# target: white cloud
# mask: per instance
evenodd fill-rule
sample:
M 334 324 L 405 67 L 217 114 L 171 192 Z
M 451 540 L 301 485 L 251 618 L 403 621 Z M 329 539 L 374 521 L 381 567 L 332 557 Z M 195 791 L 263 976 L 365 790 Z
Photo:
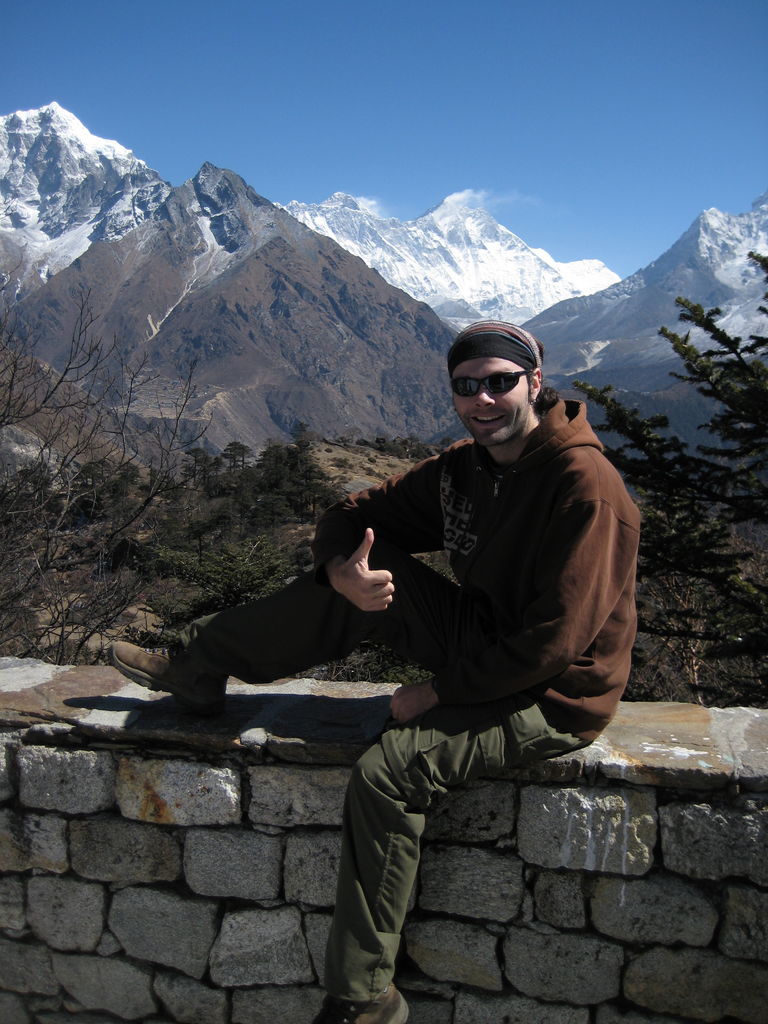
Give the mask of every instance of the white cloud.
M 355 200 L 362 209 L 380 218 L 385 218 L 389 216 L 379 200 L 373 197 L 359 196 L 353 196 Z
M 512 205 L 539 205 L 540 198 L 526 195 L 514 189 L 501 194 L 485 189 L 465 189 L 451 194 L 444 199 L 443 203 L 451 206 L 475 208 L 482 208 L 490 211 Z
M 491 194 L 486 190 L 467 189 L 455 192 L 445 197 L 443 201 L 445 205 L 474 208 L 477 207 L 485 207 L 489 202 L 491 198 Z
M 542 200 L 537 196 L 533 196 L 522 193 L 515 189 L 513 189 L 508 192 L 495 196 L 493 201 L 497 205 L 541 205 Z

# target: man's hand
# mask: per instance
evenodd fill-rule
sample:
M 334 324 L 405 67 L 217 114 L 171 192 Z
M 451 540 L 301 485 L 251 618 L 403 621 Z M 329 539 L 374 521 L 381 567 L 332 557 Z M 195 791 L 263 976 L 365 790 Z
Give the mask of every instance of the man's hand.
M 439 699 L 431 683 L 428 682 L 398 687 L 391 699 L 391 714 L 399 723 L 404 723 L 421 714 L 438 704 Z
M 374 542 L 374 531 L 368 528 L 359 547 L 347 560 L 338 555 L 325 564 L 326 574 L 331 585 L 335 590 L 364 612 L 383 611 L 392 603 L 394 591 L 393 577 L 389 570 L 371 570 L 368 565 L 368 557 Z

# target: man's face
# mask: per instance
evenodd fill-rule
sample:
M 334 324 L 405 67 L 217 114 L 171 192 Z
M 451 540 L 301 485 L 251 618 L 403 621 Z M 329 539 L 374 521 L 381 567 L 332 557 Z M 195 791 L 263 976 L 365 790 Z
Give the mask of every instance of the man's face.
M 453 394 L 454 407 L 461 421 L 477 443 L 488 449 L 489 455 L 502 466 L 516 461 L 523 449 L 527 436 L 539 423 L 532 404 L 541 387 L 541 371 L 536 369 L 521 377 L 513 389 L 504 393 L 492 394 L 482 386 L 474 396 L 464 397 Z M 467 377 L 478 379 L 501 373 L 515 373 L 524 369 L 511 361 L 496 357 L 481 357 L 462 362 L 453 369 L 452 378 Z

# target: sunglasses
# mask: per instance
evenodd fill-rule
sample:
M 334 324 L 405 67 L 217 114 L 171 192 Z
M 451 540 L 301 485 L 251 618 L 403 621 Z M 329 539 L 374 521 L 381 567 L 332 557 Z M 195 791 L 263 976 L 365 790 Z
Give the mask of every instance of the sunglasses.
M 516 372 L 502 372 L 491 374 L 482 378 L 476 378 L 463 376 L 451 378 L 451 387 L 454 393 L 461 397 L 471 397 L 476 395 L 481 389 L 490 394 L 504 394 L 514 389 L 521 377 L 527 377 L 528 371 L 518 371 Z

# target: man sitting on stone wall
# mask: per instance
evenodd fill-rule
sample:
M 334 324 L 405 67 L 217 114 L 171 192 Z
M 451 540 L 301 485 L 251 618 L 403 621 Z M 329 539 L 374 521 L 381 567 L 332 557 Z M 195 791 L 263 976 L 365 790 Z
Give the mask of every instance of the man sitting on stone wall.
M 482 321 L 462 330 L 447 354 L 455 410 L 471 437 L 382 485 L 350 497 L 328 510 L 318 522 L 313 548 L 317 569 L 272 596 L 195 621 L 185 632 L 181 649 L 170 657 L 120 642 L 113 649 L 114 665 L 133 681 L 174 695 L 182 706 L 204 715 L 222 711 L 228 675 L 253 683 L 271 681 L 348 654 L 364 639 L 377 640 L 432 672 L 432 681 L 399 688 L 392 697 L 390 726 L 353 769 L 346 797 L 337 898 L 326 958 L 326 1000 L 314 1024 L 404 1024 L 409 1008 L 392 981 L 401 932 L 417 867 L 425 814 L 436 796 L 471 779 L 571 751 L 592 741 L 612 718 L 627 680 L 636 625 L 634 594 L 639 514 L 588 423 L 582 403 L 562 400 L 542 382 L 542 345 L 526 330 L 504 322 Z M 412 554 L 447 549 L 457 584 L 427 567 Z

